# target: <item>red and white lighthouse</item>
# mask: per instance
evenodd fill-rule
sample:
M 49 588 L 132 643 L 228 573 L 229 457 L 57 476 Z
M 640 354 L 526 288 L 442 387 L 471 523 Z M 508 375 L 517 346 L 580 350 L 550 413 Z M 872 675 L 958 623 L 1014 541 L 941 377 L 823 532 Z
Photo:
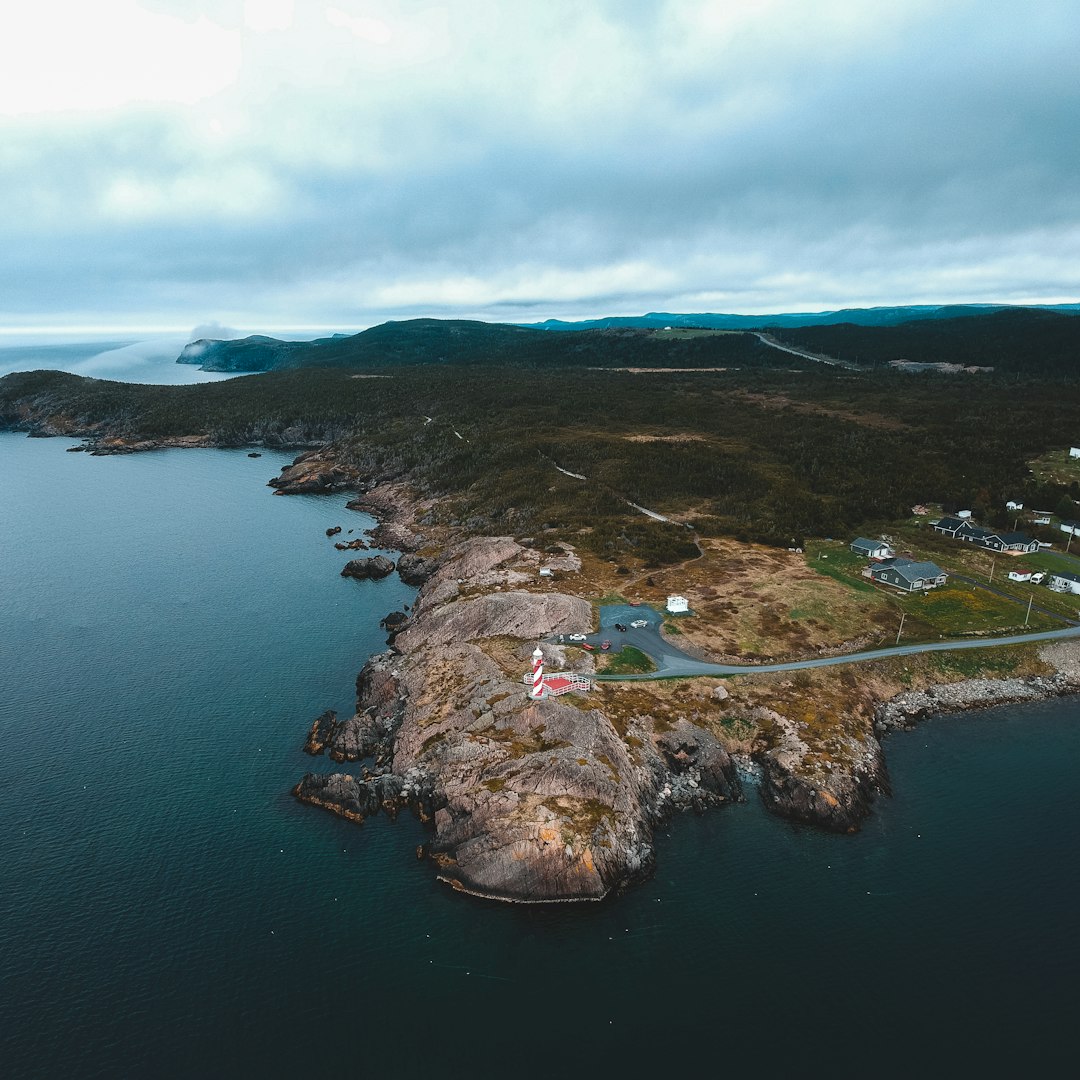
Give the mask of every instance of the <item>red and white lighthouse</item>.
M 544 696 L 543 661 L 543 654 L 538 644 L 532 655 L 532 685 L 530 693 L 530 697 L 535 700 L 539 700 Z

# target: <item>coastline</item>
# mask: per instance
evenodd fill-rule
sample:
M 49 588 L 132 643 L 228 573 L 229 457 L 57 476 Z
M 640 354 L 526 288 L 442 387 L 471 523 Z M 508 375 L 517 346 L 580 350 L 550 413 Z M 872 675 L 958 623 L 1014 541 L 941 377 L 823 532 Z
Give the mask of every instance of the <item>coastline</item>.
M 913 726 L 930 715 L 1061 696 L 1080 691 L 1080 648 L 1075 642 L 1047 644 L 1037 651 L 1043 670 L 1017 677 L 925 681 L 899 691 L 858 701 L 859 718 L 826 773 L 821 771 L 817 745 L 784 702 L 790 684 L 758 679 L 754 698 L 736 692 L 742 676 L 732 680 L 696 679 L 705 692 L 693 712 L 672 722 L 643 712 L 627 717 L 606 708 L 621 691 L 617 684 L 605 700 L 529 702 L 519 678 L 535 639 L 576 629 L 593 614 L 589 603 L 569 592 L 535 591 L 541 552 L 509 537 L 464 536 L 457 530 L 419 525 L 433 503 L 416 497 L 399 476 L 382 483 L 337 460 L 333 445 L 303 452 L 270 483 L 279 494 L 358 491 L 349 505 L 375 516 L 377 543 L 403 553 L 399 569 L 421 587 L 410 624 L 393 636 L 391 650 L 371 657 L 358 676 L 357 714 L 341 723 L 342 761 L 376 760 L 359 778 L 338 772 L 335 791 L 321 790 L 326 774 L 302 779 L 293 790 L 296 797 L 359 823 L 375 813 L 411 809 L 434 833 L 421 853 L 435 863 L 439 880 L 479 898 L 524 903 L 599 900 L 650 875 L 655 864 L 654 828 L 669 814 L 688 809 L 700 811 L 744 798 L 732 755 L 746 752 L 761 769 L 760 793 L 766 808 L 784 818 L 838 832 L 855 832 L 879 796 L 890 792 L 882 741 L 890 731 Z M 754 734 L 727 740 L 720 727 L 731 717 L 753 721 Z M 139 441 L 103 451 L 125 453 L 165 448 L 161 441 Z M 219 446 L 210 438 L 169 440 L 171 447 Z M 575 553 L 564 544 L 562 578 L 572 581 Z M 555 647 L 545 646 L 545 661 L 558 667 L 567 660 Z M 712 696 L 718 682 L 732 693 Z M 573 661 L 586 673 L 592 661 Z
M 534 640 L 565 632 L 592 611 L 571 593 L 527 592 L 537 564 L 535 553 L 510 537 L 440 536 L 438 544 L 417 530 L 417 519 L 431 504 L 414 502 L 406 486 L 397 483 L 372 486 L 353 503 L 377 517 L 381 542 L 414 551 L 425 545 L 426 565 L 410 626 L 392 639 L 392 650 L 369 659 L 358 679 L 357 713 L 351 722 L 370 737 L 372 721 L 382 724 L 377 743 L 389 776 L 402 769 L 412 780 L 387 810 L 411 809 L 435 831 L 422 853 L 437 863 L 439 880 L 479 898 L 525 903 L 602 899 L 651 873 L 655 862 L 653 830 L 669 813 L 689 809 L 700 811 L 744 798 L 733 756 L 744 752 L 761 770 L 760 794 L 765 808 L 783 818 L 836 832 L 856 832 L 879 796 L 891 793 L 882 739 L 890 732 L 936 714 L 1060 696 L 1080 691 L 1080 642 L 1047 643 L 1038 651 L 1049 672 L 1014 678 L 941 680 L 871 700 L 869 722 L 849 740 L 852 753 L 826 776 L 808 764 L 814 749 L 776 701 L 755 706 L 759 730 L 748 744 L 717 739 L 716 726 L 679 719 L 674 725 L 639 716 L 620 722 L 589 702 L 567 707 L 559 698 L 532 703 L 508 670 L 515 660 L 523 672 Z M 298 798 L 341 813 L 367 801 L 362 788 L 379 780 L 375 774 L 350 786 L 339 810 L 328 806 L 308 776 L 293 789 Z M 619 746 L 602 755 L 617 783 L 604 785 L 595 744 L 613 734 Z M 438 680 L 455 667 L 459 677 L 450 689 L 464 704 L 440 702 Z M 501 650 L 502 669 L 477 644 L 513 637 L 518 647 Z M 545 643 L 545 663 L 566 666 L 565 652 Z M 583 776 L 565 770 L 568 746 Z M 510 754 L 477 752 L 510 742 Z M 483 698 L 477 689 L 495 684 L 501 693 Z M 564 794 L 560 805 L 551 782 L 559 778 Z M 723 718 L 727 692 L 712 707 Z M 584 656 L 577 670 L 592 671 L 591 658 Z M 532 798 L 538 789 L 555 803 Z M 590 798 L 601 804 L 582 812 Z

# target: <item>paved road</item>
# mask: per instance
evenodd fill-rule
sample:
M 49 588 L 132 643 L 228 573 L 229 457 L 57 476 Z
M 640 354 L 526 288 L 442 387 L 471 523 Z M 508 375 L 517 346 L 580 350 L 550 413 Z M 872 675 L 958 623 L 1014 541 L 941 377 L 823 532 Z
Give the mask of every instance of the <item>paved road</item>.
M 850 370 L 861 370 L 856 364 L 838 359 L 814 354 L 797 348 L 785 345 L 769 335 L 759 332 L 754 333 L 763 344 L 768 346 L 802 358 L 832 366 L 836 366 Z
M 791 671 L 853 663 L 931 652 L 974 649 L 1080 637 L 1080 625 L 1059 630 L 994 638 L 985 638 L 894 646 L 844 655 L 774 664 L 744 665 L 726 665 L 703 662 L 684 653 L 659 634 L 664 616 L 650 608 L 620 605 L 601 607 L 600 612 L 601 631 L 587 636 L 587 642 L 598 648 L 602 640 L 611 640 L 613 650 L 625 645 L 632 645 L 648 655 L 657 665 L 656 672 L 640 675 L 596 675 L 598 681 L 640 681 L 672 677 L 705 675 L 720 676 L 767 672 Z M 630 628 L 624 633 L 614 629 L 616 622 L 626 625 L 635 620 L 645 620 L 648 625 L 641 628 Z

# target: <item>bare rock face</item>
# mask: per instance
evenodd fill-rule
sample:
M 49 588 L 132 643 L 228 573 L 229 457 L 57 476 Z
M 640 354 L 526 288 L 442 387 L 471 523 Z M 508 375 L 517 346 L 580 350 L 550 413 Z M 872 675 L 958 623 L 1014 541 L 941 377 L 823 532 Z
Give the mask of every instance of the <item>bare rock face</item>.
M 398 572 L 402 581 L 409 585 L 418 586 L 424 585 L 437 570 L 440 564 L 439 559 L 406 553 L 398 558 Z
M 889 783 L 881 747 L 876 738 L 868 734 L 862 742 L 848 735 L 842 742 L 838 763 L 810 764 L 809 748 L 798 735 L 794 723 L 766 709 L 783 733 L 779 745 L 756 759 L 762 770 L 760 792 L 765 807 L 780 816 L 838 832 L 857 832 L 870 811 L 876 795 L 889 793 Z
M 395 563 L 381 554 L 373 557 L 350 560 L 342 570 L 340 576 L 351 577 L 362 580 L 369 579 L 379 579 L 387 576 L 395 570 Z
M 581 598 L 555 593 L 539 594 L 516 592 L 492 593 L 444 604 L 433 610 L 423 609 L 423 617 L 397 641 L 398 647 L 405 652 L 477 638 L 505 636 L 529 640 L 534 640 L 556 634 L 577 632 L 590 629 L 592 621 L 592 607 Z
M 457 643 L 426 650 L 424 664 L 403 664 L 398 684 L 404 701 L 403 719 L 394 742 L 393 772 L 431 775 L 437 792 L 431 853 L 440 867 L 440 876 L 456 887 L 479 895 L 517 901 L 599 899 L 615 887 L 646 874 L 652 867 L 652 835 L 648 820 L 655 796 L 650 775 L 631 762 L 626 746 L 607 719 L 595 709 L 586 711 L 554 699 L 530 703 L 523 685 L 515 685 L 475 646 Z
M 730 756 L 714 735 L 693 725 L 685 719 L 681 719 L 654 739 L 656 748 L 662 755 L 667 774 L 660 794 L 668 809 L 688 809 L 703 810 L 711 806 L 738 799 L 740 792 Z
M 341 490 L 355 484 L 356 473 L 336 462 L 328 450 L 316 450 L 299 455 L 292 465 L 282 470 L 279 476 L 269 480 L 268 485 L 276 489 L 276 494 L 322 493 Z
M 459 596 L 462 583 L 472 587 L 498 585 L 521 585 L 534 579 L 534 573 L 521 569 L 513 569 L 509 564 L 526 558 L 525 550 L 511 537 L 479 537 L 459 544 L 446 552 L 429 578 L 418 602 L 419 607 L 432 608 Z

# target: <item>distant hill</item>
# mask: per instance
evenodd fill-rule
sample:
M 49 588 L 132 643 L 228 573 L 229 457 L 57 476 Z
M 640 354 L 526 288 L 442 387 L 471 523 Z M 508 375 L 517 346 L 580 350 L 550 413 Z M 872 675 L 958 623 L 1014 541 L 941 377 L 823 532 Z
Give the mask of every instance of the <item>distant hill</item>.
M 564 331 L 619 328 L 695 327 L 738 330 L 844 324 L 867 326 L 891 326 L 914 320 L 947 319 L 978 316 L 1005 310 L 1024 310 L 1011 305 L 918 305 L 844 309 L 811 313 L 794 313 L 751 315 L 708 313 L 685 314 L 654 312 L 639 316 L 613 317 L 579 321 L 549 320 L 539 323 L 521 324 L 533 329 Z M 1037 310 L 1080 314 L 1080 304 L 1038 306 Z
M 260 372 L 311 367 L 366 367 L 407 364 L 491 364 L 510 367 L 560 366 L 585 367 L 797 367 L 806 365 L 796 358 L 763 345 L 754 335 L 743 333 L 663 334 L 651 329 L 605 329 L 558 336 L 514 325 L 458 320 L 417 319 L 382 324 L 351 336 L 337 336 L 304 342 L 279 340 L 258 335 L 229 341 L 201 339 L 186 346 L 176 362 L 201 366 L 204 370 L 222 372 Z

